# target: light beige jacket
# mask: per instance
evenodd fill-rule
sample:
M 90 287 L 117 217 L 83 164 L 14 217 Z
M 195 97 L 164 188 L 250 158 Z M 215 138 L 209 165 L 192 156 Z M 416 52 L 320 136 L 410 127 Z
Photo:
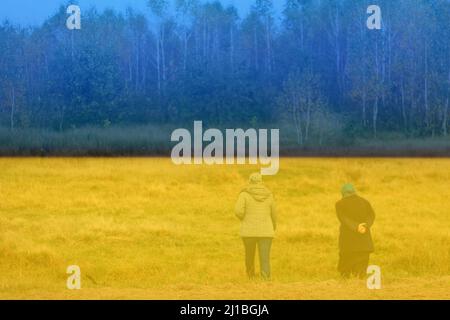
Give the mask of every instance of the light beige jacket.
M 237 201 L 235 211 L 236 215 L 241 221 L 241 237 L 274 237 L 276 226 L 276 213 L 275 202 L 272 194 L 262 183 L 260 184 L 250 185 L 241 192 Z

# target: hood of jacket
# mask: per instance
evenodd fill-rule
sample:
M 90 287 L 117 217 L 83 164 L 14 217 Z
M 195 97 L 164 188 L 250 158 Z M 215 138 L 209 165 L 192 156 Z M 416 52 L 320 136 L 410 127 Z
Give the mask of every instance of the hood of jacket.
M 257 201 L 262 202 L 269 198 L 272 194 L 270 190 L 266 188 L 263 184 L 250 184 L 241 191 L 241 192 L 245 192 L 249 194 L 251 196 Z

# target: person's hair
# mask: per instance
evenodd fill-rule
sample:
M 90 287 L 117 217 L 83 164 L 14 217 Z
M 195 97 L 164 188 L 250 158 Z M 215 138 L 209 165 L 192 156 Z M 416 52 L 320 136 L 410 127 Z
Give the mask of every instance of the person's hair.
M 254 173 L 250 175 L 249 179 L 249 183 L 252 184 L 256 184 L 261 183 L 263 182 L 262 175 L 259 173 Z

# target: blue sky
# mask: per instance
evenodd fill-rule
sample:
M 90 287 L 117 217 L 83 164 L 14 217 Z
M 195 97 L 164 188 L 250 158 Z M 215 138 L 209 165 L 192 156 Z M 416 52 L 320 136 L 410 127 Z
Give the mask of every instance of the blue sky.
M 8 19 L 15 24 L 26 25 L 38 25 L 43 22 L 46 18 L 53 14 L 61 4 L 66 4 L 68 0 L 0 0 L 0 20 Z M 126 7 L 130 6 L 140 11 L 147 10 L 145 4 L 147 0 L 77 0 L 81 8 L 95 6 L 100 10 L 104 10 L 106 8 L 114 8 L 123 11 Z M 234 4 L 239 10 L 241 15 L 246 13 L 254 0 L 221 0 L 222 3 L 227 4 Z M 277 11 L 279 11 L 284 1 L 282 0 L 276 0 L 274 1 Z

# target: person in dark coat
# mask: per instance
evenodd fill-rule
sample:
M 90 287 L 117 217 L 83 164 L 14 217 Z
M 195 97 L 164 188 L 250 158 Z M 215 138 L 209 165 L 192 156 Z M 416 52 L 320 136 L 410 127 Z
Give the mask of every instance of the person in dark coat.
M 343 198 L 336 203 L 336 210 L 337 216 L 340 222 L 339 249 L 339 259 L 338 270 L 344 278 L 348 278 L 353 275 L 362 278 L 366 276 L 367 268 L 368 267 L 370 254 L 374 252 L 374 246 L 371 234 L 371 228 L 375 219 L 375 213 L 370 203 L 365 199 L 357 195 L 355 188 L 351 184 L 347 184 L 342 187 L 341 193 Z

